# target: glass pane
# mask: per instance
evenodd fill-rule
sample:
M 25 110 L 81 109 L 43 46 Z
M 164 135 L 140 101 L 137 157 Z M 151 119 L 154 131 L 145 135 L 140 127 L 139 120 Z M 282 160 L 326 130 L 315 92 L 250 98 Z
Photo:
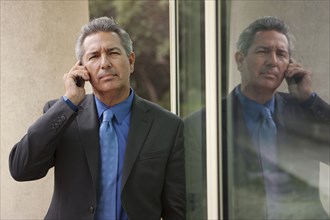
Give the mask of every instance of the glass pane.
M 170 109 L 170 80 L 169 49 L 169 1 L 158 1 L 142 0 L 136 1 L 132 0 L 118 1 L 97 1 L 89 0 L 90 18 L 104 16 L 108 16 L 112 17 L 130 33 L 133 43 L 133 49 L 136 55 L 135 71 L 131 76 L 131 84 L 136 93 L 142 97 L 158 104 L 165 108 Z
M 179 43 L 179 74 L 180 96 L 179 103 L 180 115 L 184 117 L 185 127 L 186 173 L 187 205 L 187 219 L 206 219 L 206 171 L 205 162 L 206 158 L 205 149 L 205 97 L 204 52 L 204 1 L 178 1 Z
M 222 117 L 223 146 L 226 152 L 223 159 L 226 163 L 225 182 L 225 200 L 226 208 L 225 219 L 300 219 L 329 219 L 330 196 L 329 181 L 330 152 L 329 97 L 329 21 L 330 1 L 228 1 L 228 22 L 226 26 L 229 47 L 228 58 L 228 92 L 224 94 Z M 288 42 L 285 36 L 277 31 L 265 31 L 257 32 L 247 46 L 246 52 L 242 46 L 241 53 L 237 54 L 236 43 L 241 33 L 250 23 L 264 16 L 274 16 L 283 20 L 290 28 L 290 33 L 294 35 L 293 43 L 295 47 L 292 53 L 293 63 L 300 63 L 302 67 L 297 64 L 290 64 L 291 69 L 286 69 L 290 61 L 286 53 L 288 49 Z M 312 71 L 312 86 L 317 96 L 306 101 L 305 97 L 300 100 L 293 97 L 293 91 L 304 83 L 306 79 L 296 81 L 283 77 L 286 72 L 302 76 L 306 73 L 305 70 Z M 269 128 L 264 128 L 263 120 L 261 113 L 266 106 L 272 109 L 271 116 L 275 125 L 272 129 L 270 124 L 265 124 Z M 273 131 L 275 127 L 277 133 L 271 134 L 265 143 L 266 134 L 262 131 Z M 278 92 L 272 97 L 272 85 Z M 277 89 L 277 81 L 281 84 Z M 273 98 L 274 102 L 267 102 Z M 325 102 L 319 101 L 321 97 Z M 290 93 L 288 87 L 290 83 Z

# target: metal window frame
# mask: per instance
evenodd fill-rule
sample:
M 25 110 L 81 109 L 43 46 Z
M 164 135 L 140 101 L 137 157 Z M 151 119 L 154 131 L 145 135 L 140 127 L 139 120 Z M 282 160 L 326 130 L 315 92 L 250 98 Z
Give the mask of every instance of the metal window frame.
M 223 219 L 222 200 L 222 178 L 218 171 L 223 168 L 219 159 L 221 156 L 221 133 L 219 129 L 219 125 L 221 122 L 221 115 L 219 111 L 221 103 L 218 95 L 220 90 L 221 83 L 219 83 L 220 77 L 218 77 L 220 72 L 220 55 L 218 45 L 221 36 L 219 35 L 217 26 L 221 16 L 217 16 L 219 11 L 217 7 L 220 7 L 216 0 L 204 0 L 205 6 L 205 66 L 206 110 L 206 149 L 207 189 L 207 215 L 208 219 Z M 174 113 L 179 114 L 179 88 L 178 45 L 178 0 L 169 0 L 170 26 L 170 60 L 171 100 L 171 111 Z
M 218 53 L 218 44 L 220 36 L 218 34 L 218 11 L 217 9 L 218 5 L 216 0 L 205 0 L 205 61 L 206 105 L 206 125 L 207 167 L 207 199 L 208 219 L 222 219 L 222 187 L 222 178 L 219 174 L 222 167 L 219 158 L 221 158 L 221 144 L 219 140 L 221 140 L 221 134 L 219 130 L 219 123 L 222 115 L 219 112 L 219 108 L 221 103 L 218 94 L 221 86 L 219 74 L 220 66 L 218 61 L 220 57 L 220 53 Z

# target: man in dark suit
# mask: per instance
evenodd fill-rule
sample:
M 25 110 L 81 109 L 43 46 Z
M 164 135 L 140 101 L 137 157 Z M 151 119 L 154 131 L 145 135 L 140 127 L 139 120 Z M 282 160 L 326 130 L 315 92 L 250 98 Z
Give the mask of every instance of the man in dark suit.
M 65 87 L 65 95 L 60 99 L 48 102 L 45 106 L 43 115 L 28 129 L 27 133 L 12 149 L 9 160 L 11 176 L 19 181 L 26 181 L 39 179 L 45 176 L 53 166 L 55 170 L 55 181 L 54 192 L 50 207 L 45 219 L 135 219 L 139 220 L 152 219 L 185 219 L 185 182 L 183 132 L 183 123 L 180 118 L 158 106 L 138 97 L 130 87 L 130 75 L 134 70 L 135 55 L 132 49 L 132 43 L 128 34 L 110 18 L 104 17 L 93 20 L 84 26 L 77 41 L 76 50 L 78 61 L 63 78 Z M 116 198 L 107 203 L 100 199 L 107 196 L 101 183 L 107 174 L 101 173 L 101 168 L 107 165 L 102 158 L 100 143 L 102 139 L 99 129 L 105 111 L 110 109 L 114 115 L 112 122 L 117 138 L 118 150 L 118 158 L 114 189 Z M 85 95 L 84 82 L 89 80 L 93 89 L 93 94 Z M 112 159 L 108 164 L 113 167 Z M 111 218 L 105 216 L 116 216 Z
M 311 83 L 311 72 L 304 69 L 302 65 L 294 61 L 291 56 L 293 46 L 287 25 L 282 20 L 272 17 L 264 17 L 253 22 L 242 32 L 237 43 L 238 51 L 235 55 L 237 67 L 241 74 L 241 83 L 222 101 L 222 119 L 223 143 L 226 169 L 225 176 L 228 181 L 225 185 L 228 212 L 224 215 L 229 219 L 329 219 L 319 199 L 319 162 L 329 164 L 330 159 L 329 134 L 329 105 L 319 98 L 312 88 Z M 276 91 L 285 78 L 288 85 L 289 94 Z M 262 115 L 264 111 L 270 112 L 270 120 Z

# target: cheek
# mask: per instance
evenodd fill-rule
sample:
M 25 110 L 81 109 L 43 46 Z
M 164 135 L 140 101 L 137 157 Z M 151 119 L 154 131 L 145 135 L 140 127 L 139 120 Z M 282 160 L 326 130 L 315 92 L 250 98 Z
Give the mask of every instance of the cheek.
M 253 77 L 254 76 L 258 76 L 260 71 L 260 64 L 259 66 L 257 62 L 249 62 L 246 67 L 246 71 L 247 71 L 249 76 Z
M 92 77 L 97 75 L 98 69 L 96 64 L 89 64 L 84 66 L 86 67 L 86 68 L 90 76 Z
M 90 78 L 90 83 L 92 83 L 92 84 L 97 82 L 98 80 L 97 76 L 97 72 L 93 69 L 89 68 L 86 67 Z

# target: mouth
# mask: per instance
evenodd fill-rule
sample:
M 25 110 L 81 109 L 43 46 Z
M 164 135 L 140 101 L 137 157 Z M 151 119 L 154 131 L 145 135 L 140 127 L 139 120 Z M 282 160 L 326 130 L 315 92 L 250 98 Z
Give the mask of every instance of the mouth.
M 116 76 L 117 78 L 117 74 L 109 73 L 100 73 L 102 74 L 98 74 L 100 75 L 98 76 L 100 80 L 111 80 L 115 78 Z
M 270 71 L 264 71 L 266 72 L 261 72 L 261 75 L 266 78 L 271 78 L 272 79 L 277 78 L 277 74 L 278 75 L 276 72 Z

